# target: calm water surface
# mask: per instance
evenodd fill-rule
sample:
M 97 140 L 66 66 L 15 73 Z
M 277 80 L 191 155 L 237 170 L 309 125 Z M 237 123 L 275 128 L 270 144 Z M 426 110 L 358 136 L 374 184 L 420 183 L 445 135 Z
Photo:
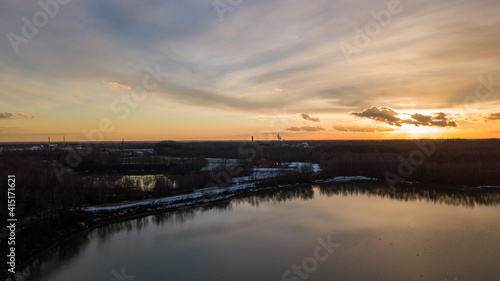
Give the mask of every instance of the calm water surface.
M 41 260 L 32 271 L 31 280 L 57 281 L 80 280 L 104 281 L 159 280 L 381 280 L 500 280 L 500 197 L 498 191 L 487 192 L 441 191 L 419 188 L 397 190 L 395 195 L 380 182 L 352 182 L 330 184 L 265 193 L 234 199 L 229 202 L 208 206 L 161 213 L 101 227 L 65 243 Z M 325 251 L 318 239 L 328 243 L 328 239 L 337 246 L 331 253 Z

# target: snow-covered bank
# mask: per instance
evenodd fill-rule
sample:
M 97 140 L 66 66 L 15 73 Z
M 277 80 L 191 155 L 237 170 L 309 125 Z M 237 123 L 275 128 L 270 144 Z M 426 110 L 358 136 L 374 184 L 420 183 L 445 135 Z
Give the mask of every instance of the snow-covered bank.
M 227 197 L 234 196 L 234 194 L 245 190 L 250 190 L 255 187 L 255 184 L 243 184 L 241 185 L 237 185 L 224 188 L 211 188 L 201 189 L 195 192 L 181 195 L 135 202 L 109 206 L 101 206 L 83 207 L 82 210 L 91 212 L 100 211 L 110 211 L 133 208 L 140 207 L 155 207 L 162 206 L 168 208 L 176 208 L 182 206 L 189 206 L 199 204 L 204 204 L 225 199 Z
M 248 193 L 260 191 L 266 191 L 275 189 L 288 188 L 295 186 L 295 184 L 287 185 L 281 185 L 277 187 L 259 188 L 256 187 L 256 182 L 244 184 L 238 184 L 226 187 L 218 188 L 210 188 L 200 189 L 192 193 L 156 199 L 145 200 L 137 202 L 126 202 L 119 204 L 104 206 L 92 206 L 80 208 L 81 210 L 91 212 L 132 210 L 141 209 L 146 209 L 143 211 L 151 211 L 168 209 L 200 205 L 227 199 L 236 196 Z M 345 182 L 359 180 L 377 180 L 379 179 L 360 176 L 341 176 L 331 179 L 321 180 L 317 180 L 311 183 Z

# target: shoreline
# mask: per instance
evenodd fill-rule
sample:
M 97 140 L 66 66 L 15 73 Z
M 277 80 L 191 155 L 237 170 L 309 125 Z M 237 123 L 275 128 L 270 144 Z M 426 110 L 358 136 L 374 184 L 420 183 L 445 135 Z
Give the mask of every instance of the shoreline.
M 189 201 L 181 200 L 188 198 L 192 195 L 206 190 L 202 189 L 197 192 L 183 195 L 151 199 L 146 199 L 135 203 L 127 202 L 123 204 L 117 204 L 102 206 L 91 206 L 79 208 L 84 212 L 96 215 L 103 215 L 106 217 L 95 220 L 93 224 L 88 226 L 86 224 L 68 234 L 58 237 L 57 241 L 45 247 L 29 258 L 22 264 L 16 264 L 16 274 L 12 273 L 2 276 L 2 280 L 8 281 L 23 280 L 30 275 L 31 267 L 36 264 L 39 259 L 61 244 L 73 238 L 78 235 L 86 233 L 105 225 L 167 211 L 172 211 L 187 208 L 194 208 L 206 205 L 228 201 L 239 196 L 243 196 L 286 188 L 292 188 L 304 185 L 310 185 L 316 183 L 312 180 L 311 182 L 274 186 L 263 188 L 256 187 L 255 183 L 235 186 L 230 186 L 223 188 L 211 189 L 218 192 L 219 196 L 214 198 L 198 201 Z M 150 203 L 156 201 L 161 201 L 165 199 L 164 206 L 156 205 L 156 209 L 151 209 L 152 205 L 144 211 L 145 205 L 151 205 Z M 140 207 L 130 208 L 131 204 L 137 206 L 138 203 L 145 203 Z M 128 208 L 126 212 L 118 211 L 118 214 L 112 211 Z M 87 208 L 93 208 L 100 209 L 100 211 L 92 210 L 83 210 Z M 178 201 L 170 200 L 177 197 L 183 197 Z M 228 193 L 228 189 L 234 192 Z
M 355 181 L 382 181 L 379 179 L 360 176 L 342 176 L 331 179 L 314 179 L 310 181 L 298 183 L 264 187 L 256 186 L 267 181 L 260 181 L 244 184 L 230 186 L 222 188 L 210 188 L 197 190 L 188 194 L 141 200 L 130 202 L 125 202 L 95 206 L 87 206 L 79 208 L 79 211 L 93 215 L 92 224 L 83 223 L 78 223 L 79 227 L 73 231 L 60 237 L 56 237 L 57 241 L 45 247 L 21 264 L 15 266 L 20 269 L 14 274 L 3 275 L 2 279 L 8 281 L 19 280 L 23 280 L 30 275 L 31 269 L 43 256 L 48 254 L 55 248 L 81 234 L 87 233 L 101 226 L 167 211 L 172 211 L 187 208 L 193 208 L 205 206 L 211 204 L 229 201 L 234 198 L 265 192 L 311 185 L 329 183 Z M 428 184 L 435 188 L 454 190 L 469 190 L 500 189 L 500 186 L 480 186 L 476 187 L 462 186 L 452 186 L 433 184 Z M 417 185 L 425 184 L 426 183 L 406 182 L 406 184 Z

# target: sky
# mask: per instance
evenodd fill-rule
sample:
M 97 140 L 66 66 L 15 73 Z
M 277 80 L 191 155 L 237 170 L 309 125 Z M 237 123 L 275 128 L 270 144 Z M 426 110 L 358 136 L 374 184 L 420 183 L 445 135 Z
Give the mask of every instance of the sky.
M 415 0 L 371 0 L 349 1 L 319 0 L 142 0 L 45 0 L 35 1 L 1 0 L 0 5 L 0 141 L 61 141 L 65 137 L 67 141 L 174 140 L 246 140 L 253 136 L 257 140 L 274 140 L 278 135 L 287 140 L 333 139 L 467 138 L 500 138 L 500 2 L 496 0 L 457 0 L 437 1 Z

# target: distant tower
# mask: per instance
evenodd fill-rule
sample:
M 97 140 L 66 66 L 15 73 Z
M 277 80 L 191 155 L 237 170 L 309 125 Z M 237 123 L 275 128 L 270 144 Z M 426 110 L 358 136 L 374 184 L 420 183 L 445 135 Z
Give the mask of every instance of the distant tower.
M 124 138 L 122 138 L 122 152 L 124 149 Z
M 63 143 L 65 146 L 65 134 L 63 137 Z
M 252 144 L 254 141 L 254 137 L 252 135 L 251 140 Z

